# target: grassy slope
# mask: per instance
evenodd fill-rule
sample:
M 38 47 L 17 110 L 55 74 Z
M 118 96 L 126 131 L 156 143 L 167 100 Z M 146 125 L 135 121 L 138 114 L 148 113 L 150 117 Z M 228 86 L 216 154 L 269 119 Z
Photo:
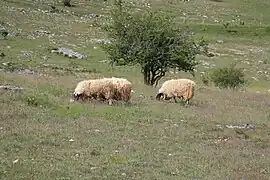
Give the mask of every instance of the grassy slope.
M 244 67 L 250 82 L 247 92 L 236 92 L 220 91 L 213 87 L 205 87 L 201 85 L 199 75 L 195 78 L 199 86 L 191 106 L 185 107 L 180 104 L 153 101 L 157 89 L 144 86 L 139 69 L 135 67 L 118 67 L 113 69 L 103 61 L 106 57 L 99 47 L 91 40 L 102 37 L 102 32 L 94 26 L 94 20 L 80 17 L 86 14 L 93 13 L 106 14 L 110 2 L 105 2 L 76 0 L 76 7 L 65 8 L 53 1 L 7 0 L 0 2 L 0 22 L 11 31 L 20 32 L 17 36 L 11 36 L 6 40 L 0 40 L 0 51 L 5 53 L 6 57 L 1 59 L 1 68 L 8 68 L 2 62 L 12 62 L 12 68 L 28 68 L 36 72 L 34 75 L 21 75 L 16 72 L 1 71 L 0 84 L 11 84 L 27 88 L 23 93 L 16 93 L 1 91 L 0 102 L 1 109 L 0 124 L 0 179 L 150 179 L 223 179 L 227 178 L 238 179 L 268 179 L 270 175 L 269 162 L 269 137 L 270 119 L 269 115 L 270 97 L 267 93 L 269 87 L 269 43 L 270 38 L 269 25 L 270 15 L 267 8 L 270 3 L 265 1 L 231 1 L 218 2 L 194 0 L 189 2 L 169 1 L 150 1 L 153 7 L 165 9 L 176 15 L 180 23 L 187 22 L 199 36 L 203 35 L 210 41 L 212 50 L 222 55 L 211 58 L 197 57 L 218 68 L 237 60 L 239 66 Z M 124 76 L 133 83 L 135 92 L 131 106 L 109 106 L 102 104 L 69 104 L 69 97 L 77 82 L 85 78 L 108 76 Z M 47 52 L 50 46 L 55 46 L 54 41 L 57 46 L 63 46 L 91 55 L 87 60 L 73 60 Z M 228 33 L 223 28 L 222 23 L 233 19 L 237 14 L 245 22 L 245 26 L 231 27 L 238 30 L 237 34 Z M 236 125 L 244 123 L 255 124 L 256 130 L 217 129 L 216 124 L 231 124 Z M 58 14 L 43 13 L 44 10 L 50 10 L 49 4 L 55 4 L 58 9 L 69 10 Z M 50 35 L 38 36 L 32 32 L 39 29 L 52 31 Z M 81 68 L 85 68 L 90 72 L 69 72 L 66 68 Z M 173 77 L 190 77 L 186 74 L 168 74 L 163 80 Z M 61 70 L 43 67 L 43 63 L 64 68 Z M 200 65 L 197 72 L 208 71 L 208 65 Z M 24 56 L 22 51 L 32 51 L 32 56 Z M 222 39 L 224 43 L 215 42 Z M 17 164 L 12 162 L 18 158 Z M 138 8 L 143 4 L 137 3 Z M 252 77 L 258 78 L 255 82 Z M 262 93 L 252 92 L 258 90 Z

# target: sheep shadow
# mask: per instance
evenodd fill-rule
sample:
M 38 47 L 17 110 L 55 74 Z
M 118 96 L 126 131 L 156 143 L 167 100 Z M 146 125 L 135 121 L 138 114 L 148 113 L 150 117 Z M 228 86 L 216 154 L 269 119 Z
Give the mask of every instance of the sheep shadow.
M 92 98 L 87 98 L 83 99 L 79 99 L 72 102 L 77 102 L 82 104 L 86 104 L 101 105 L 116 106 L 121 107 L 121 106 L 124 107 L 133 107 L 141 105 L 140 103 L 131 101 L 127 102 L 122 101 L 118 100 L 113 100 L 112 104 L 110 105 L 109 105 L 109 101 L 107 100 L 100 100 Z
M 169 101 L 171 100 L 160 100 L 162 101 L 158 101 L 156 102 L 166 103 L 166 104 L 168 103 L 173 104 L 177 104 L 181 106 L 186 108 L 191 107 L 196 107 L 201 106 L 199 105 L 201 104 L 196 101 L 189 101 L 188 105 L 184 100 L 179 100 L 176 102 L 173 100 Z

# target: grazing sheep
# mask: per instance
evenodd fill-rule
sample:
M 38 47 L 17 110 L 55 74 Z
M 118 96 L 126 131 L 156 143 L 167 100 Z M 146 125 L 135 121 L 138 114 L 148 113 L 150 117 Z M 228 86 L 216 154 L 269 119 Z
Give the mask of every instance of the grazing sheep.
M 111 105 L 113 100 L 122 100 L 126 102 L 130 101 L 132 90 L 132 84 L 127 80 L 122 78 L 118 78 L 112 77 L 113 78 L 94 79 L 88 80 L 84 80 L 78 83 L 76 87 L 72 96 L 71 103 L 72 101 L 81 99 L 84 100 L 88 98 L 92 98 L 100 100 L 108 100 L 110 105 Z
M 189 100 L 193 98 L 194 94 L 195 87 L 196 83 L 193 81 L 189 79 L 170 79 L 172 80 L 165 81 L 162 85 L 157 94 L 156 97 L 157 100 L 160 100 L 161 98 L 165 100 L 169 100 L 173 97 L 176 103 L 176 98 L 177 97 L 184 100 L 187 103 L 185 104 L 189 104 Z
M 108 100 L 110 105 L 112 104 L 112 100 L 115 93 L 115 90 L 113 84 L 110 82 L 105 81 L 102 79 L 92 79 L 88 80 L 84 80 L 78 83 L 73 93 L 71 101 L 72 102 L 75 100 L 80 100 L 78 99 L 84 100 L 93 98 L 96 99 Z
M 113 78 L 104 78 L 104 80 L 110 82 L 114 85 L 115 91 L 115 93 L 113 99 L 119 101 L 119 100 L 122 101 L 126 102 L 130 101 L 132 93 L 132 85 L 127 79 L 121 78 L 111 77 Z

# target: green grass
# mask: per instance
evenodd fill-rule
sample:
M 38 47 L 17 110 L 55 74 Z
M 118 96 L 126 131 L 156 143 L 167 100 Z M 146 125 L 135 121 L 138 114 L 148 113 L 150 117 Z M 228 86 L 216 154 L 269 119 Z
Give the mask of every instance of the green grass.
M 76 7 L 66 8 L 56 1 L 4 0 L 0 3 L 0 24 L 8 28 L 9 32 L 15 32 L 16 36 L 8 36 L 5 41 L 0 38 L 0 49 L 6 56 L 0 59 L 0 84 L 9 84 L 26 88 L 21 92 L 10 92 L 0 89 L 0 179 L 81 179 L 185 179 L 269 179 L 270 173 L 269 142 L 270 114 L 269 75 L 270 69 L 269 48 L 270 36 L 269 26 L 270 16 L 268 7 L 270 3 L 266 1 L 239 1 L 225 0 L 221 2 L 207 1 L 149 1 L 153 9 L 163 9 L 175 15 L 180 25 L 187 25 L 196 33 L 196 37 L 204 36 L 210 42 L 210 50 L 218 55 L 211 58 L 203 56 L 196 57 L 202 62 L 197 68 L 196 78 L 192 78 L 197 84 L 194 98 L 189 106 L 184 106 L 180 103 L 158 102 L 153 98 L 159 88 L 144 86 L 139 67 L 111 67 L 105 62 L 106 56 L 94 39 L 104 39 L 104 33 L 95 24 L 95 20 L 82 18 L 80 17 L 92 13 L 108 14 L 108 7 L 112 1 L 82 0 L 71 1 Z M 89 103 L 70 103 L 69 99 L 77 83 L 82 79 L 105 77 L 109 76 L 124 77 L 131 81 L 135 92 L 132 98 L 132 104 L 128 106 L 120 104 L 113 106 L 97 102 Z M 200 72 L 209 72 L 215 67 L 224 67 L 235 61 L 238 67 L 244 68 L 249 81 L 244 93 L 218 89 L 212 86 L 205 86 L 201 83 Z M 50 47 L 63 46 L 90 56 L 84 60 L 71 59 L 49 52 Z M 255 129 L 238 130 L 225 128 L 221 129 L 216 125 L 239 125 L 248 123 L 255 125 Z M 161 82 L 171 78 L 192 77 L 188 74 L 181 72 L 177 74 L 168 73 Z M 51 9 L 50 5 L 55 5 L 61 12 L 54 14 L 42 11 Z M 26 69 L 34 70 L 35 74 L 20 74 L 15 70 Z M 52 33 L 38 36 L 33 32 L 37 30 L 46 30 Z M 246 24 L 240 25 L 238 21 L 232 22 L 238 16 Z M 135 1 L 138 8 L 143 8 L 141 1 Z M 23 51 L 32 52 L 30 56 L 24 56 Z M 226 29 L 222 24 L 227 22 L 231 22 Z M 102 23 L 105 17 L 96 20 Z M 237 30 L 233 33 L 226 30 Z M 224 43 L 217 43 L 220 39 Z

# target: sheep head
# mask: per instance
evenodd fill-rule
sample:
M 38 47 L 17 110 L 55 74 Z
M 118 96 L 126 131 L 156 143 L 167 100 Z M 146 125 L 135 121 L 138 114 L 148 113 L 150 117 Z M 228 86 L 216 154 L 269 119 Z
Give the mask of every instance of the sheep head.
M 156 100 L 160 101 L 161 97 L 165 96 L 164 95 L 163 93 L 158 93 L 156 96 Z

